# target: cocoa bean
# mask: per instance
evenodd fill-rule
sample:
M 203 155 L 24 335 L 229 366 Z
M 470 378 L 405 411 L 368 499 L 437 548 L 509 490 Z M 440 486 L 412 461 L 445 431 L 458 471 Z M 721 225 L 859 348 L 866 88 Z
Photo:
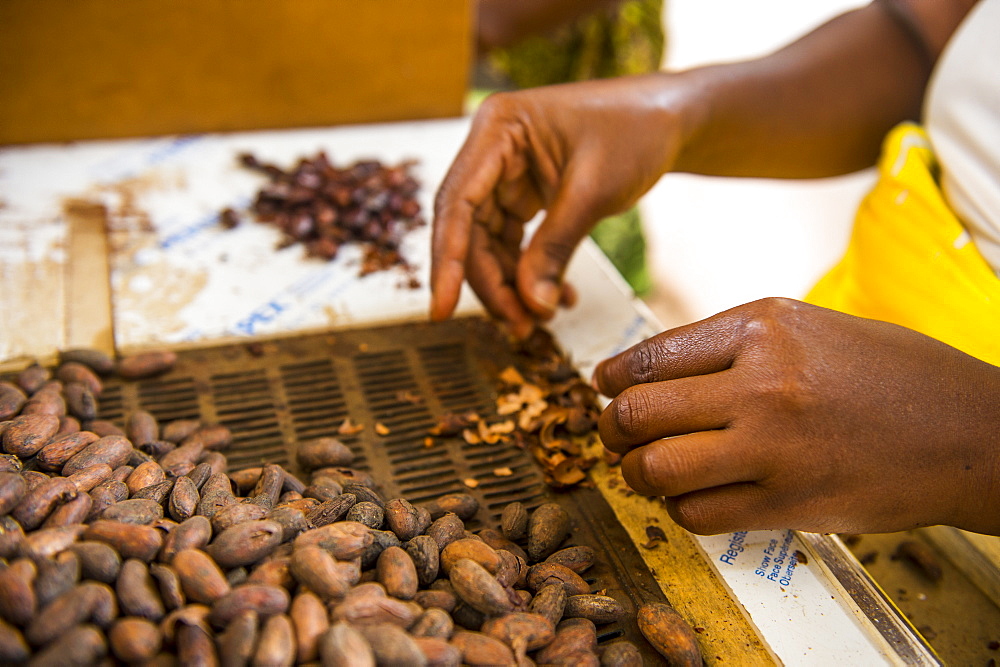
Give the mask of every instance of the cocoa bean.
M 75 485 L 80 493 L 87 493 L 99 484 L 109 480 L 113 472 L 111 468 L 106 464 L 95 464 L 77 472 L 67 478 Z
M 403 548 L 393 546 L 386 549 L 379 556 L 376 567 L 377 573 L 377 579 L 385 588 L 388 594 L 399 599 L 408 600 L 412 599 L 416 592 L 419 584 L 416 567 L 413 560 Z
M 537 591 L 547 584 L 556 583 L 563 585 L 570 596 L 590 594 L 590 586 L 577 574 L 568 568 L 556 563 L 543 562 L 533 565 L 528 572 L 527 583 L 531 591 Z
M 331 610 L 331 621 L 346 621 L 357 626 L 373 624 L 393 624 L 405 629 L 411 627 L 423 610 L 413 602 L 406 602 L 389 597 L 376 595 L 348 595 Z
M 358 582 L 360 571 L 354 563 L 338 561 L 321 547 L 313 545 L 297 548 L 293 551 L 290 567 L 292 575 L 324 600 L 337 599 L 342 598 L 352 586 Z
M 451 617 L 447 611 L 441 608 L 433 607 L 424 611 L 418 618 L 414 624 L 410 629 L 410 633 L 415 637 L 434 637 L 444 639 L 450 638 L 454 631 L 454 623 Z
M 6 515 L 12 511 L 21 501 L 27 492 L 27 484 L 20 474 L 12 472 L 0 472 L 0 515 Z
M 319 484 L 313 484 L 307 487 L 303 491 L 303 495 L 308 498 L 313 498 L 321 502 L 325 502 L 336 499 L 342 495 L 342 486 L 333 482 Z
M 204 444 L 199 440 L 189 440 L 182 445 L 166 453 L 159 459 L 159 463 L 167 474 L 175 477 L 188 474 L 193 469 L 204 453 Z
M 162 619 L 166 612 L 156 584 L 149 572 L 148 566 L 138 559 L 128 558 L 122 565 L 120 573 L 116 583 L 116 591 L 122 612 L 127 615 L 140 617 L 155 621 Z
M 64 477 L 54 477 L 27 492 L 19 503 L 11 512 L 11 516 L 19 522 L 25 530 L 32 530 L 39 527 L 57 505 L 76 498 L 78 492 L 76 486 L 69 480 Z
M 113 620 L 114 609 L 109 614 L 105 605 L 109 602 L 113 606 L 114 594 L 105 584 L 94 582 L 84 582 L 59 596 L 39 611 L 28 624 L 25 631 L 25 636 L 29 643 L 35 646 L 43 646 L 49 644 L 75 627 L 93 617 L 98 625 L 109 623 Z
M 210 518 L 219 510 L 236 502 L 228 476 L 223 473 L 213 473 L 201 488 L 200 493 L 200 499 L 195 513 Z
M 602 667 L 643 667 L 644 662 L 640 651 L 636 645 L 626 640 L 621 640 L 604 647 L 601 652 L 600 659 L 600 663 Z
M 59 429 L 50 441 L 50 442 L 62 438 L 66 436 L 83 430 L 80 420 L 68 415 L 63 415 L 59 417 L 60 421 Z
M 206 450 L 222 450 L 227 448 L 232 442 L 232 433 L 226 426 L 219 424 L 212 424 L 210 425 L 201 425 L 192 433 L 185 438 L 181 443 L 183 445 L 190 442 L 198 441 Z
M 413 600 L 425 609 L 435 608 L 439 608 L 449 613 L 454 609 L 457 603 L 457 599 L 453 592 L 441 590 L 423 590 L 417 592 Z
M 230 592 L 231 588 L 223 572 L 213 559 L 204 552 L 197 549 L 186 549 L 181 551 L 172 559 L 171 564 L 179 579 L 185 596 L 192 601 L 208 604 L 212 603 Z
M 123 523 L 139 525 L 149 525 L 163 518 L 163 507 L 153 500 L 140 498 L 132 498 L 123 500 L 105 509 L 101 515 L 102 519 Z
M 165 608 L 169 610 L 179 609 L 185 605 L 186 600 L 179 577 L 171 567 L 157 563 L 151 563 L 149 567 L 150 574 L 155 581 Z
M 343 467 L 350 466 L 354 458 L 353 452 L 346 445 L 336 438 L 328 437 L 322 437 L 315 439 L 298 443 L 295 454 L 297 463 L 302 470 L 307 473 L 319 468 L 328 467 Z
M 304 663 L 315 661 L 319 655 L 319 641 L 329 628 L 329 622 L 326 609 L 322 601 L 314 594 L 310 592 L 301 592 L 293 598 L 289 613 L 295 633 L 296 657 L 297 662 Z
M 214 472 L 210 463 L 198 463 L 198 465 L 184 476 L 190 478 L 195 485 L 196 489 L 200 492 L 205 483 Z
M 168 504 L 169 516 L 180 522 L 189 519 L 196 511 L 200 498 L 196 483 L 191 477 L 183 476 L 176 479 L 170 494 Z
M 135 558 L 147 562 L 153 559 L 162 546 L 163 540 L 159 531 L 149 526 L 123 523 L 115 521 L 99 520 L 90 524 L 83 533 L 84 539 L 104 542 L 114 547 L 123 558 Z
M 116 550 L 106 543 L 94 541 L 82 541 L 66 547 L 79 558 L 81 570 L 81 577 L 109 584 L 116 581 L 122 564 L 121 558 Z
M 28 414 L 13 418 L 3 431 L 2 442 L 4 451 L 25 459 L 34 455 L 47 444 L 59 429 L 59 418 L 51 414 Z
M 520 546 L 504 537 L 500 531 L 493 529 L 482 529 L 477 534 L 480 539 L 497 551 L 505 551 L 518 556 L 527 562 L 528 559 L 527 554 Z
M 100 661 L 107 653 L 107 645 L 105 641 L 104 634 L 92 625 L 87 624 L 68 629 L 33 657 L 31 663 L 32 667 L 86 667 Z
M 23 464 L 17 456 L 4 453 L 0 453 L 0 472 L 5 472 L 20 473 L 23 468 Z M 3 425 L 10 422 L 0 422 L 0 434 L 2 434 Z
M 285 478 L 286 473 L 281 466 L 274 464 L 268 464 L 263 467 L 262 472 L 253 490 L 252 497 L 258 497 L 262 496 L 268 499 L 267 506 L 272 507 L 276 504 L 281 493 Z
M 33 585 L 37 572 L 35 564 L 27 558 L 20 558 L 11 563 L 8 567 L 0 569 L 0 618 L 14 625 L 23 627 L 29 623 L 35 615 L 38 605 Z
M 141 499 L 150 500 L 161 506 L 167 502 L 176 480 L 174 479 L 168 479 L 164 481 L 144 488 L 135 493 L 132 497 L 134 499 Z
M 148 461 L 137 466 L 125 481 L 129 491 L 130 495 L 134 495 L 146 487 L 164 482 L 166 479 L 166 474 L 160 465 L 154 461 Z
M 279 507 L 267 513 L 266 518 L 280 524 L 283 528 L 282 537 L 282 542 L 287 542 L 293 539 L 303 532 L 309 529 L 305 513 L 291 507 Z
M 585 619 L 576 619 L 584 622 L 567 625 L 560 624 L 552 641 L 537 654 L 536 659 L 540 664 L 570 664 L 571 657 L 594 652 L 597 647 L 597 638 L 596 629 L 593 624 Z
M 169 564 L 178 553 L 186 549 L 202 549 L 208 544 L 212 536 L 212 530 L 209 520 L 203 516 L 194 516 L 182 522 L 170 532 L 164 541 L 159 559 Z
M 282 535 L 282 527 L 277 522 L 266 520 L 249 521 L 229 527 L 216 537 L 206 550 L 222 568 L 229 568 L 252 564 L 271 553 L 280 543 Z
M 144 410 L 137 410 L 130 413 L 127 418 L 125 424 L 125 430 L 126 436 L 136 448 L 159 439 L 159 425 L 157 420 L 153 414 Z
M 475 666 L 512 666 L 516 665 L 515 657 L 511 649 L 502 642 L 479 632 L 475 632 L 464 630 L 458 630 L 451 638 L 450 643 L 462 653 L 462 660 L 464 664 Z
M 416 508 L 406 500 L 401 498 L 397 498 L 387 502 L 385 508 L 385 521 L 389 529 L 403 542 L 411 539 L 422 532 L 420 516 Z
M 466 493 L 454 493 L 447 494 L 428 504 L 428 509 L 431 510 L 432 518 L 436 519 L 446 513 L 453 513 L 460 517 L 463 521 L 467 521 L 473 518 L 479 510 L 479 503 L 477 499 L 471 495 Z
M 488 619 L 483 624 L 481 628 L 482 633 L 500 640 L 513 649 L 515 654 L 523 657 L 526 651 L 534 651 L 548 645 L 555 637 L 554 627 L 547 618 L 539 614 L 524 612 L 514 612 L 497 617 Z
M 291 556 L 277 557 L 272 556 L 257 566 L 248 576 L 247 583 L 252 583 L 283 587 L 290 590 L 296 583 L 291 574 Z
M 181 624 L 176 631 L 176 641 L 178 660 L 181 665 L 202 665 L 214 667 L 219 664 L 219 659 L 213 639 L 207 630 L 200 625 Z
M 124 463 L 123 465 L 113 468 L 111 479 L 120 482 L 124 483 L 134 470 L 133 466 Z M 126 487 L 126 493 L 127 491 L 127 485 Z
M 117 374 L 125 380 L 138 380 L 156 376 L 167 372 L 172 369 L 178 357 L 175 352 L 163 350 L 150 350 L 129 355 L 119 360 L 116 367 Z
M 316 527 L 323 526 L 334 522 L 343 517 L 356 502 L 355 496 L 351 494 L 343 494 L 330 500 L 323 502 L 307 514 L 307 520 L 310 525 Z
M 412 665 L 416 667 L 424 667 L 427 663 L 426 658 L 412 638 L 401 628 L 393 624 L 374 624 L 361 626 L 358 629 L 368 642 L 375 656 L 376 663 L 382 665 Z
M 103 386 L 100 379 L 95 372 L 85 365 L 74 361 L 67 361 L 59 366 L 56 371 L 55 377 L 65 385 L 73 383 L 80 383 L 87 387 L 95 396 L 100 396 L 103 390 Z
M 46 386 L 34 394 L 23 406 L 20 412 L 22 416 L 33 415 L 52 415 L 58 418 L 66 415 L 66 404 L 61 392 L 61 382 L 54 385 L 48 382 Z M 48 387 L 55 387 L 49 391 Z
M 295 633 L 291 621 L 287 615 L 277 614 L 267 619 L 261 629 L 259 638 L 252 662 L 253 667 L 289 667 L 294 664 L 296 653 Z
M 170 422 L 162 427 L 161 432 L 161 439 L 178 444 L 200 428 L 202 423 L 197 419 L 179 419 Z
M 364 502 L 358 502 L 351 507 L 345 516 L 345 520 L 359 522 L 373 529 L 380 529 L 384 521 L 384 512 L 381 506 L 375 503 L 366 501 Z
M 216 627 L 223 628 L 239 614 L 248 610 L 253 610 L 263 617 L 287 612 L 290 602 L 289 593 L 284 588 L 247 583 L 232 589 L 229 593 L 218 599 L 213 604 L 208 619 Z
M 527 535 L 528 519 L 528 513 L 521 502 L 516 501 L 507 505 L 502 512 L 501 517 L 501 529 L 503 534 L 508 540 L 515 541 L 521 540 Z
M 248 664 L 256 646 L 259 632 L 259 617 L 255 610 L 249 609 L 239 613 L 232 619 L 219 639 L 219 650 L 222 667 L 243 667 Z
M 29 398 L 22 389 L 8 382 L 0 382 L 0 421 L 4 421 L 9 420 L 17 416 Z
M 356 484 L 372 488 L 376 486 L 375 480 L 369 473 L 351 468 L 345 467 L 324 467 L 312 471 L 311 479 L 314 483 L 318 477 L 328 477 L 342 487 L 352 484 Z
M 87 421 L 95 419 L 98 413 L 98 404 L 97 399 L 88 386 L 80 382 L 70 382 L 65 385 L 63 395 L 68 413 L 80 420 Z
M 69 459 L 62 468 L 62 475 L 68 476 L 90 466 L 101 463 L 109 465 L 113 470 L 126 464 L 130 457 L 132 449 L 131 443 L 123 436 L 109 435 L 100 438 Z
M 323 667 L 375 667 L 376 663 L 375 656 L 371 646 L 362 634 L 348 623 L 340 621 L 331 625 L 328 631 L 322 637 L 319 648 Z
M 40 485 L 49 481 L 50 477 L 44 473 L 34 470 L 24 470 L 20 473 L 27 485 L 29 492 L 35 489 Z
M 144 618 L 120 618 L 113 624 L 108 634 L 108 640 L 112 651 L 118 659 L 130 664 L 149 660 L 159 653 L 163 642 L 162 633 L 156 624 Z
M 372 544 L 378 531 L 372 531 L 361 523 L 342 521 L 309 530 L 299 535 L 294 541 L 295 549 L 310 545 L 320 546 L 327 551 L 335 558 L 342 560 L 351 560 L 363 555 L 368 546 Z
M 84 530 L 85 526 L 78 524 L 51 528 L 45 528 L 29 532 L 19 545 L 19 554 L 37 560 L 51 557 L 64 550 L 78 538 Z
M 77 431 L 58 437 L 54 437 L 38 451 L 36 457 L 39 467 L 45 470 L 54 471 L 60 470 L 68 460 L 98 440 L 100 436 L 91 431 Z
M 9 559 L 19 552 L 25 539 L 23 528 L 12 518 L 8 516 L 0 516 L 0 558 Z
M 584 594 L 580 595 L 572 595 L 567 598 L 564 615 L 569 618 L 581 617 L 586 618 L 599 625 L 623 620 L 627 614 L 624 608 L 616 599 L 609 596 L 599 595 Z
M 473 608 L 487 615 L 496 615 L 514 610 L 514 605 L 503 586 L 481 565 L 477 562 L 468 558 L 459 558 L 449 568 L 449 578 L 459 598 Z
M 71 362 L 76 362 L 85 365 L 95 373 L 101 376 L 106 376 L 111 374 L 114 370 L 114 361 L 105 353 L 99 350 L 86 348 L 77 348 L 59 352 L 59 360 L 60 364 L 65 364 Z
M 461 559 L 470 559 L 482 566 L 492 575 L 498 572 L 503 563 L 502 559 L 496 551 L 482 541 L 468 538 L 453 541 L 441 550 L 440 557 L 440 567 L 448 575 L 454 563 Z
M 372 538 L 372 542 L 367 546 L 361 556 L 362 562 L 362 568 L 366 570 L 374 566 L 377 562 L 378 557 L 384 549 L 393 546 L 400 546 L 401 543 L 395 533 L 389 531 L 373 530 L 369 532 Z
M 0 663 L 7 664 L 12 664 L 26 662 L 32 653 L 20 630 L 2 619 L 0 619 Z
M 414 637 L 414 642 L 426 658 L 428 667 L 459 667 L 462 663 L 462 658 L 460 650 L 452 645 L 445 639 L 434 637 Z
M 465 530 L 464 522 L 454 513 L 448 513 L 433 521 L 427 532 L 435 541 L 438 545 L 439 549 L 442 550 L 451 543 L 457 540 L 464 538 Z
M 554 552 L 568 535 L 569 525 L 569 515 L 561 506 L 555 503 L 545 503 L 538 507 L 531 515 L 529 520 L 527 552 L 531 560 L 538 562 L 543 560 Z
M 639 608 L 636 619 L 640 631 L 650 644 L 672 665 L 701 666 L 702 656 L 694 629 L 669 605 L 664 603 L 646 603 Z
M 81 564 L 76 555 L 71 552 L 64 552 L 51 559 L 42 559 L 36 562 L 37 572 L 34 586 L 38 606 L 43 607 L 53 600 L 72 588 L 80 581 L 81 573 Z
M 415 566 L 419 584 L 424 587 L 428 586 L 437 578 L 440 567 L 440 555 L 437 544 L 430 535 L 418 535 L 407 543 L 405 549 Z
M 220 509 L 212 516 L 211 521 L 213 531 L 218 534 L 235 525 L 248 521 L 254 521 L 263 519 L 269 511 L 257 504 L 245 503 L 236 503 Z
M 569 597 L 564 586 L 560 583 L 553 583 L 542 586 L 530 602 L 528 608 L 529 612 L 535 613 L 545 617 L 554 626 L 563 617 L 567 598 Z
M 94 432 L 100 437 L 113 435 L 125 437 L 125 433 L 123 430 L 113 423 L 106 420 L 96 419 L 87 423 L 87 430 Z

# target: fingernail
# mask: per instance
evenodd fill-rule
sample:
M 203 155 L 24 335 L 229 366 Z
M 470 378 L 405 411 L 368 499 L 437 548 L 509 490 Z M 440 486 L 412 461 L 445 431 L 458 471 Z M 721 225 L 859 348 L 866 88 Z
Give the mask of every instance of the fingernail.
M 532 298 L 541 306 L 549 311 L 555 311 L 558 305 L 561 294 L 561 290 L 558 285 L 550 281 L 543 280 L 535 283 L 532 294 Z

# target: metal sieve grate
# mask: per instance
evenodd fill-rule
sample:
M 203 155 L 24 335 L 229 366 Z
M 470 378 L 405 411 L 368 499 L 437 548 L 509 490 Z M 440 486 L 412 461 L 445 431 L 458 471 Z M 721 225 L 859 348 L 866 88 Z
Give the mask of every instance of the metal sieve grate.
M 468 527 L 497 526 L 503 506 L 519 500 L 531 509 L 551 500 L 561 503 L 572 516 L 572 544 L 586 544 L 598 550 L 598 563 L 587 575 L 592 588 L 617 598 L 633 614 L 639 603 L 664 599 L 661 590 L 600 493 L 587 487 L 556 494 L 547 487 L 529 453 L 514 446 L 468 444 L 461 438 L 435 438 L 433 446 L 426 447 L 423 440 L 442 412 L 492 412 L 495 400 L 494 379 L 499 370 L 513 362 L 513 354 L 494 325 L 479 319 L 461 319 L 439 324 L 410 324 L 182 351 L 174 371 L 161 378 L 133 383 L 110 380 L 101 399 L 101 417 L 120 422 L 129 411 L 140 408 L 150 411 L 162 422 L 195 417 L 222 423 L 232 430 L 236 444 L 226 453 L 233 470 L 275 461 L 293 470 L 295 442 L 322 436 L 337 436 L 355 451 L 357 468 L 373 473 L 386 499 L 401 496 L 418 503 L 458 490 L 476 496 L 482 509 Z M 651 665 L 659 660 L 631 621 L 599 627 L 601 642 L 624 635 L 641 647 Z M 354 435 L 338 436 L 337 428 L 348 418 L 366 428 Z M 492 474 L 497 467 L 509 467 L 514 474 L 503 477 Z M 462 482 L 474 477 L 480 485 L 470 490 Z M 383 437 L 375 433 L 376 422 L 389 430 Z

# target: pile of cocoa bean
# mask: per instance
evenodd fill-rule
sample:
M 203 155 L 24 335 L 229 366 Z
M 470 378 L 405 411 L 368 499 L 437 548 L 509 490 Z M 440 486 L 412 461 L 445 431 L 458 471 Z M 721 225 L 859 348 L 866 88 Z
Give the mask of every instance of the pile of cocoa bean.
M 140 377 L 169 368 L 170 355 L 114 362 L 94 353 L 68 354 L 54 372 L 35 364 L 0 385 L 0 653 L 0 664 L 267 665 L 641 665 L 639 647 L 621 639 L 598 648 L 597 626 L 623 620 L 626 611 L 615 598 L 593 592 L 581 575 L 593 565 L 596 552 L 588 546 L 567 546 L 571 520 L 559 503 L 545 503 L 531 511 L 515 501 L 504 509 L 499 527 L 470 531 L 466 524 L 478 511 L 478 502 L 468 494 L 449 494 L 422 505 L 382 496 L 372 475 L 351 467 L 355 456 L 343 442 L 329 436 L 296 444 L 294 461 L 301 478 L 273 462 L 230 473 L 224 452 L 233 439 L 226 427 L 186 419 L 160 425 L 149 411 L 134 411 L 119 425 L 97 418 L 104 373 Z M 665 603 L 642 606 L 637 624 L 655 648 L 675 664 L 702 664 L 694 631 Z
M 363 257 L 359 272 L 361 276 L 396 266 L 409 267 L 399 248 L 406 232 L 425 224 L 417 197 L 419 184 L 410 171 L 415 162 L 405 162 L 389 167 L 376 160 L 359 161 L 345 166 L 336 166 L 322 150 L 314 156 L 301 158 L 291 169 L 285 170 L 273 164 L 263 162 L 248 152 L 237 157 L 241 165 L 265 175 L 269 182 L 259 190 L 249 210 L 258 221 L 275 226 L 284 234 L 278 248 L 300 243 L 305 246 L 307 256 L 330 260 L 336 257 L 343 246 L 354 243 L 363 246 Z M 237 227 L 242 216 L 231 207 L 220 212 L 220 224 L 227 228 Z

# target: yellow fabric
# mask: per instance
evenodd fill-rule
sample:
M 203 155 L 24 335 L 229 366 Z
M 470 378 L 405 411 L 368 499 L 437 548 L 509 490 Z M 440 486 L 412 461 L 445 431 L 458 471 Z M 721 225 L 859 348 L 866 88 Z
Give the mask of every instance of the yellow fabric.
M 815 286 L 806 298 L 808 302 L 867 318 L 891 322 L 919 331 L 994 365 L 1000 365 L 1000 280 L 977 250 L 968 235 L 943 198 L 936 179 L 938 167 L 925 132 L 918 126 L 908 123 L 896 127 L 886 139 L 878 168 L 879 179 L 858 210 L 849 246 L 842 260 Z

